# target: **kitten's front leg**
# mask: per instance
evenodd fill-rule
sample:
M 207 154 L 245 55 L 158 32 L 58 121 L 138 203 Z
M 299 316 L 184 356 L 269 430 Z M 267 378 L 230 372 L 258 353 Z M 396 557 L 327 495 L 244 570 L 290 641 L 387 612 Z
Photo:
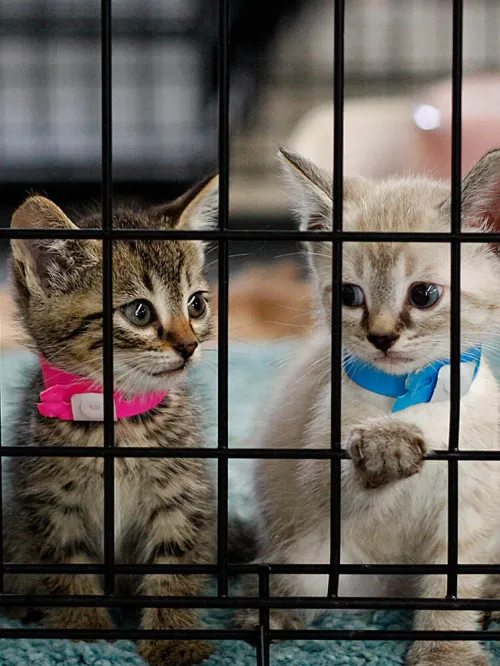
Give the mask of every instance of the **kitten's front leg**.
M 407 658 L 407 666 L 488 666 L 489 662 L 480 644 L 472 641 L 416 641 L 410 649 Z M 432 631 L 474 631 L 479 629 L 480 613 L 475 611 L 430 611 L 426 610 L 416 612 L 415 630 Z M 479 576 L 461 576 L 458 582 L 458 597 L 463 598 L 481 598 L 483 578 Z M 421 596 L 431 598 L 444 598 L 446 594 L 446 579 L 441 576 L 431 576 L 421 579 Z
M 30 552 L 34 554 L 32 561 L 37 559 L 44 564 L 97 564 L 100 560 L 98 549 L 99 537 L 96 530 L 90 527 L 93 522 L 89 519 L 88 502 L 77 481 L 69 481 L 60 485 L 55 483 L 50 486 L 50 493 L 25 493 L 22 504 L 18 510 L 18 523 L 21 534 L 17 533 L 20 544 L 29 543 L 28 553 L 24 553 L 23 549 L 9 548 L 16 553 L 15 560 L 20 561 Z M 45 620 L 51 626 L 57 629 L 110 629 L 114 626 L 107 609 L 96 607 L 68 608 L 52 607 L 46 611 Z M 97 576 L 92 574 L 50 574 L 39 577 L 37 586 L 42 594 L 57 595 L 103 595 L 102 589 Z
M 186 666 L 204 661 L 213 653 L 214 649 L 210 644 L 200 640 L 142 640 L 138 651 L 150 666 Z M 186 630 L 199 628 L 199 620 L 196 611 L 192 609 L 147 608 L 142 613 L 141 628 L 148 630 Z M 141 594 L 164 596 L 196 596 L 200 594 L 202 586 L 199 582 L 195 582 L 192 577 L 180 575 L 151 575 L 147 576 L 141 589 Z M 168 563 L 183 563 L 172 559 Z M 163 559 L 161 563 L 167 563 Z
M 141 524 L 136 526 L 136 532 L 146 541 L 140 546 L 139 560 L 151 564 L 180 564 L 207 563 L 207 536 L 210 514 L 212 508 L 207 487 L 203 486 L 202 479 L 198 479 L 198 488 L 189 487 L 179 493 L 175 502 L 170 501 L 163 496 L 160 488 L 151 487 L 143 506 L 149 508 L 149 514 L 138 514 Z M 139 647 L 140 653 L 151 666 L 186 666 L 203 661 L 212 654 L 214 648 L 203 640 L 142 640 Z M 155 596 L 199 596 L 202 592 L 207 578 L 199 575 L 164 574 L 152 574 L 144 577 L 138 593 Z M 145 608 L 142 614 L 141 628 L 148 630 L 186 630 L 200 628 L 197 610 L 180 608 Z
M 426 447 L 422 431 L 416 426 L 408 424 L 390 417 L 386 417 L 372 420 L 351 430 L 345 438 L 343 445 L 349 452 L 353 461 L 357 476 L 364 487 L 368 489 L 375 489 L 395 481 L 409 477 L 419 472 L 422 466 L 426 451 Z

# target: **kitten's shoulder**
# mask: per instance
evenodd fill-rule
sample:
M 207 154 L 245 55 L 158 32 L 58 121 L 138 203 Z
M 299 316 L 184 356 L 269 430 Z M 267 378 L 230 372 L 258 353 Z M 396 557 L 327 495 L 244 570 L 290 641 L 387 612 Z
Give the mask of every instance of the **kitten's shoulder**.
M 268 402 L 267 415 L 259 443 L 262 448 L 272 447 L 283 448 L 302 448 L 305 444 L 305 435 L 320 395 L 330 383 L 330 339 L 328 331 L 319 330 L 299 343 L 302 347 L 287 364 L 286 368 L 271 388 Z

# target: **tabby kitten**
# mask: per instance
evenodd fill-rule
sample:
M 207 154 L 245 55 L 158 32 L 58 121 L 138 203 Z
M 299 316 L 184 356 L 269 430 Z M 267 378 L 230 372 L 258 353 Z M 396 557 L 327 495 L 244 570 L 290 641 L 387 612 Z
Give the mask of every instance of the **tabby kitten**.
M 343 563 L 440 564 L 447 560 L 447 462 L 423 461 L 426 451 L 448 448 L 449 416 L 450 246 L 444 243 L 346 242 L 343 247 L 343 325 L 344 369 L 342 383 L 342 444 L 352 458 L 342 461 L 342 526 L 341 557 Z M 272 563 L 326 564 L 329 560 L 330 462 L 309 460 L 259 460 L 255 475 L 260 513 L 259 560 Z M 460 447 L 467 450 L 498 449 L 500 393 L 497 383 L 481 351 L 499 324 L 500 262 L 490 244 L 462 244 L 461 271 L 461 338 L 462 346 Z M 275 398 L 260 438 L 263 448 L 330 448 L 330 337 L 332 256 L 330 243 L 310 242 L 307 249 L 319 298 L 321 322 L 316 333 L 274 392 Z M 348 178 L 344 185 L 344 228 L 349 231 L 450 231 L 450 186 L 426 178 L 409 177 L 377 182 Z M 493 560 L 492 535 L 498 530 L 500 469 L 496 462 L 467 461 L 459 464 L 459 563 L 489 563 Z M 482 158 L 462 181 L 463 230 L 500 229 L 500 149 Z M 304 230 L 331 230 L 332 178 L 303 158 L 283 151 L 282 155 Z M 488 660 L 478 642 L 414 642 L 407 657 L 410 666 L 485 666 Z M 477 630 L 479 614 L 473 611 L 452 612 L 417 611 L 415 623 L 418 630 Z M 328 578 L 322 575 L 272 576 L 272 596 L 326 595 Z M 344 596 L 402 594 L 401 581 L 341 575 L 340 594 Z M 431 598 L 447 596 L 445 576 L 420 576 L 412 593 Z M 481 597 L 483 577 L 459 576 L 459 597 Z M 291 628 L 312 617 L 273 612 L 272 627 Z M 239 615 L 238 623 L 246 628 L 257 625 L 257 615 L 250 610 Z M 390 388 L 402 384 L 400 393 Z
M 143 241 L 113 242 L 113 299 L 114 381 L 116 410 L 115 447 L 199 448 L 203 442 L 200 413 L 183 381 L 187 369 L 199 355 L 199 346 L 213 330 L 208 285 L 203 275 L 204 255 L 201 241 Z M 103 447 L 102 398 L 102 381 L 102 242 L 95 240 L 12 240 L 12 272 L 14 291 L 20 318 L 40 357 L 44 375 L 38 369 L 28 388 L 15 434 L 19 446 Z M 208 467 L 203 459 L 149 458 L 116 458 L 115 463 L 115 537 L 117 562 L 143 564 L 187 564 L 208 562 L 212 546 L 213 490 Z M 103 458 L 31 458 L 15 458 L 10 469 L 11 492 L 5 515 L 6 560 L 18 563 L 100 563 L 103 556 Z M 218 188 L 216 177 L 202 182 L 176 201 L 150 210 L 121 209 L 112 214 L 115 229 L 202 229 L 216 226 Z M 98 213 L 73 222 L 54 203 L 41 196 L 32 196 L 13 214 L 13 229 L 82 229 L 102 226 Z M 74 595 L 102 595 L 101 581 L 95 575 L 7 576 L 9 592 Z M 150 664 L 180 666 L 204 660 L 213 650 L 203 641 L 143 640 L 139 651 Z M 50 608 L 45 617 L 54 628 L 109 629 L 114 623 L 105 608 Z M 205 581 L 199 576 L 154 574 L 144 576 L 137 591 L 141 594 L 164 596 L 199 595 Z M 146 608 L 142 611 L 141 628 L 149 630 L 183 630 L 199 626 L 195 610 Z M 88 410 L 100 408 L 96 421 L 88 419 Z

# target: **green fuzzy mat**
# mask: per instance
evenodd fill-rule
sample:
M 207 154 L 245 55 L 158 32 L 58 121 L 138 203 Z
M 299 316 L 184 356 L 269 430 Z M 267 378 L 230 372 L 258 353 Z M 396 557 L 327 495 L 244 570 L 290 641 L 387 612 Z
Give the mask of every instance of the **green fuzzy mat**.
M 230 405 L 230 445 L 234 447 L 253 446 L 251 436 L 272 379 L 279 364 L 295 351 L 293 345 L 273 343 L 262 347 L 240 344 L 231 346 L 229 383 Z M 0 666 L 144 666 L 145 662 L 138 656 L 133 643 L 129 641 L 86 643 L 76 643 L 65 640 L 0 639 Z M 402 665 L 408 645 L 404 643 L 383 641 L 313 641 L 301 640 L 273 645 L 271 649 L 271 664 L 293 666 L 389 666 Z M 322 618 L 314 627 L 324 629 L 377 630 L 407 630 L 411 628 L 411 613 L 377 611 L 358 613 L 332 613 Z M 32 360 L 26 353 L 9 353 L 0 357 L 0 369 L 2 404 L 2 442 L 7 444 L 9 416 L 12 405 L 18 403 L 26 364 Z M 193 374 L 193 379 L 202 401 L 206 405 L 208 446 L 214 446 L 216 441 L 214 397 L 216 393 L 216 356 L 209 352 Z M 230 510 L 249 520 L 252 520 L 251 461 L 231 461 L 229 469 L 230 479 Z M 232 641 L 217 641 L 215 654 L 206 662 L 206 666 L 256 666 L 256 651 L 246 643 Z M 212 611 L 203 617 L 207 628 L 223 628 L 229 625 L 231 614 L 226 611 Z M 488 647 L 492 656 L 492 666 L 500 666 L 500 645 L 490 642 Z M 16 628 L 19 624 L 0 617 L 0 626 Z

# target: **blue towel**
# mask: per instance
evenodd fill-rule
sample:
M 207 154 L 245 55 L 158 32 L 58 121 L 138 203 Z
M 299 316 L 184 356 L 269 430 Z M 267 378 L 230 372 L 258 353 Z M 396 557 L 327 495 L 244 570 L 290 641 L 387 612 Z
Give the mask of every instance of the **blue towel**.
M 232 346 L 229 364 L 229 380 L 230 446 L 252 446 L 253 425 L 266 399 L 266 389 L 276 370 L 294 351 L 293 345 L 275 343 L 259 347 L 241 344 Z M 87 643 L 56 640 L 0 639 L 0 666 L 144 666 L 145 662 L 137 654 L 134 643 L 128 641 Z M 314 641 L 300 640 L 271 646 L 271 663 L 275 666 L 282 664 L 289 666 L 394 666 L 403 664 L 408 643 L 387 641 Z M 365 630 L 407 630 L 411 628 L 411 614 L 391 611 L 348 613 L 336 612 L 325 616 L 316 623 L 315 628 Z M 23 370 L 32 359 L 27 353 L 9 353 L 0 357 L 0 373 L 2 404 L 2 442 L 8 441 L 9 414 L 21 391 Z M 210 447 L 216 445 L 215 401 L 217 379 L 215 367 L 216 355 L 208 351 L 203 362 L 193 372 L 193 381 L 202 401 L 206 405 L 207 425 L 207 442 Z M 230 489 L 230 510 L 251 521 L 253 510 L 250 477 L 251 461 L 230 461 L 229 469 Z M 206 662 L 206 666 L 256 666 L 256 652 L 251 646 L 239 641 L 219 641 L 216 645 L 216 653 Z M 214 610 L 203 616 L 207 628 L 223 628 L 229 626 L 231 612 Z M 492 666 L 500 666 L 500 645 L 491 642 L 488 646 L 494 655 Z M 19 623 L 0 617 L 0 626 L 19 627 Z

